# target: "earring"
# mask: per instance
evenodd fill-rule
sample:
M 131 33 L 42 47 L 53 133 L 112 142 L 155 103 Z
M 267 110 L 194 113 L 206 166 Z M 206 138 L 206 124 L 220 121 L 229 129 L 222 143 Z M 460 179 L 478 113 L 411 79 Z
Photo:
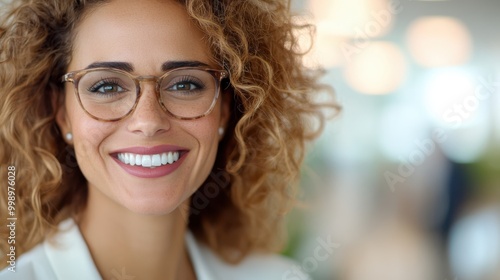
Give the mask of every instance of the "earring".
M 222 136 L 223 136 L 225 131 L 224 128 L 225 127 L 219 127 L 218 130 L 219 135 Z
M 71 141 L 73 137 L 72 133 L 69 132 L 65 134 L 65 138 L 69 141 Z

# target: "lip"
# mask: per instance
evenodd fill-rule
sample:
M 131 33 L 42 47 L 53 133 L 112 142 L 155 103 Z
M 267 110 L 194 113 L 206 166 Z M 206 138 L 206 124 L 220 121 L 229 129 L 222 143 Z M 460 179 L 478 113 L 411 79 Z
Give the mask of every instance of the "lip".
M 161 146 L 147 147 L 131 147 L 118 150 L 111 152 L 110 154 L 114 161 L 125 171 L 131 175 L 142 178 L 157 178 L 165 176 L 177 170 L 182 163 L 186 157 L 189 151 L 188 149 L 183 147 L 170 145 L 159 145 Z M 172 151 L 180 151 L 179 158 L 175 163 L 164 165 L 157 167 L 153 168 L 138 166 L 132 166 L 124 163 L 117 159 L 117 153 L 132 153 L 148 155 L 165 153 Z

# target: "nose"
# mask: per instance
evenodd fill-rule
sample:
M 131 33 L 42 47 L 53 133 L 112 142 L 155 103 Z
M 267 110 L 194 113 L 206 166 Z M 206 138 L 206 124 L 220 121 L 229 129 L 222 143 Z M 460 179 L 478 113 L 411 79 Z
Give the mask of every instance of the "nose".
M 141 93 L 135 109 L 131 116 L 128 126 L 128 130 L 136 134 L 141 134 L 147 137 L 151 137 L 169 130 L 171 125 L 168 114 L 160 106 L 156 92 L 155 83 L 144 80 L 140 82 L 141 88 Z

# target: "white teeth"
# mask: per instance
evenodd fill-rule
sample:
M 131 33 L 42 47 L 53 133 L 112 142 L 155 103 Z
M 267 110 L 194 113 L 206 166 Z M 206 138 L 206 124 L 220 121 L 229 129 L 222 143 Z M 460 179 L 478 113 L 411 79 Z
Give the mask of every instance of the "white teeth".
M 122 154 L 124 159 L 123 161 L 124 163 L 129 164 L 130 162 L 129 158 L 129 154 Z
M 142 158 L 142 166 L 145 167 L 151 167 L 151 155 L 143 155 Z
M 161 158 L 161 163 L 162 165 L 166 165 L 168 162 L 168 157 L 166 153 L 162 153 Z
M 136 165 L 140 166 L 153 168 L 168 164 L 172 164 L 178 160 L 180 156 L 179 152 L 170 152 L 166 153 L 157 154 L 149 155 L 144 155 L 129 153 L 120 153 L 116 156 L 120 161 L 124 163 L 132 166 Z
M 161 156 L 158 154 L 156 154 L 152 156 L 152 165 L 155 166 L 161 166 Z

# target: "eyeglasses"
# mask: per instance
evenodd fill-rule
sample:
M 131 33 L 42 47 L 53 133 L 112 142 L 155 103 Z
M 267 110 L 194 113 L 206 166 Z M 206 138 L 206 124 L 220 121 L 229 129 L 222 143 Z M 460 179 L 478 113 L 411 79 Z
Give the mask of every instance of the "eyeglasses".
M 134 76 L 125 71 L 112 68 L 96 68 L 80 70 L 67 73 L 62 78 L 62 82 L 70 82 L 74 84 L 76 96 L 83 110 L 92 118 L 102 121 L 118 121 L 132 113 L 136 107 L 141 96 L 141 82 L 151 81 L 156 83 L 156 95 L 163 110 L 178 119 L 189 120 L 200 118 L 209 114 L 214 108 L 219 96 L 220 82 L 229 75 L 226 71 L 203 68 L 183 67 L 169 71 L 159 77 L 155 76 Z

